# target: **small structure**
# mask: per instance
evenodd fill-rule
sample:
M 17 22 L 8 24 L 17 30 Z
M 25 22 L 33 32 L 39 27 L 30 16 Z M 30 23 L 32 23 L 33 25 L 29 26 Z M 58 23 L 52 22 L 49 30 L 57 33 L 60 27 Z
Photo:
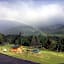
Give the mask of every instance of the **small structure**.
M 22 50 L 20 46 L 14 46 L 11 48 L 11 52 L 18 53 L 22 53 Z
M 34 53 L 39 53 L 41 51 L 39 49 L 35 49 L 31 51 Z

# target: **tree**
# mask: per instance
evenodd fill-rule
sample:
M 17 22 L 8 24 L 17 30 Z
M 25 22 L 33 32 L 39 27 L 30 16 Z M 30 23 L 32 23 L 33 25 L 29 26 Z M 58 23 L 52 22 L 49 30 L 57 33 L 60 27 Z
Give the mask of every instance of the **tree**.
M 46 37 L 41 35 L 40 33 L 39 38 L 40 42 L 42 45 L 42 47 L 44 47 L 46 42 Z
M 3 42 L 4 40 L 4 35 L 0 33 L 0 42 Z
M 45 48 L 49 49 L 51 44 L 51 42 L 49 38 L 48 38 L 46 43 L 45 44 Z

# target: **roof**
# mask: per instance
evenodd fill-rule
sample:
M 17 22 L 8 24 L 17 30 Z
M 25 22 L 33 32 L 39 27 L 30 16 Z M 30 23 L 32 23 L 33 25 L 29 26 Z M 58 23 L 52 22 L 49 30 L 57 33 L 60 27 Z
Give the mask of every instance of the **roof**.
M 19 48 L 21 46 L 17 45 L 12 46 L 13 49 Z

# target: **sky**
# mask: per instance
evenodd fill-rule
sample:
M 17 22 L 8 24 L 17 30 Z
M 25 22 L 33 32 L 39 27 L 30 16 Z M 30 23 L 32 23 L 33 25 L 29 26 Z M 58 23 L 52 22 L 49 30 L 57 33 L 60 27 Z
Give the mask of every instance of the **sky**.
M 30 25 L 35 25 L 33 26 L 38 25 L 45 25 L 49 24 L 62 23 L 63 25 L 64 21 L 64 0 L 0 0 L 0 20 L 7 20 L 13 22 L 11 21 L 16 22 L 24 23 Z

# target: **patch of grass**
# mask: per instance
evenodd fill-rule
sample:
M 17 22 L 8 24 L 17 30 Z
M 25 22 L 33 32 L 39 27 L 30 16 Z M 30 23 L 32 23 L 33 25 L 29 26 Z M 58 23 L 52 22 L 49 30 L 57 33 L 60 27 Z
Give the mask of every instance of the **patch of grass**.
M 18 54 L 13 53 L 9 51 L 11 47 L 11 45 L 6 45 L 4 46 L 0 46 L 0 54 L 1 53 L 11 56 L 22 59 L 27 60 L 34 61 L 32 62 L 37 62 L 41 64 L 57 64 L 64 63 L 64 53 L 61 52 L 61 53 L 50 51 L 45 50 L 41 50 L 40 54 L 33 53 L 29 53 L 28 51 L 28 53 Z M 8 49 L 8 51 L 7 52 L 3 52 L 1 49 L 4 48 Z

